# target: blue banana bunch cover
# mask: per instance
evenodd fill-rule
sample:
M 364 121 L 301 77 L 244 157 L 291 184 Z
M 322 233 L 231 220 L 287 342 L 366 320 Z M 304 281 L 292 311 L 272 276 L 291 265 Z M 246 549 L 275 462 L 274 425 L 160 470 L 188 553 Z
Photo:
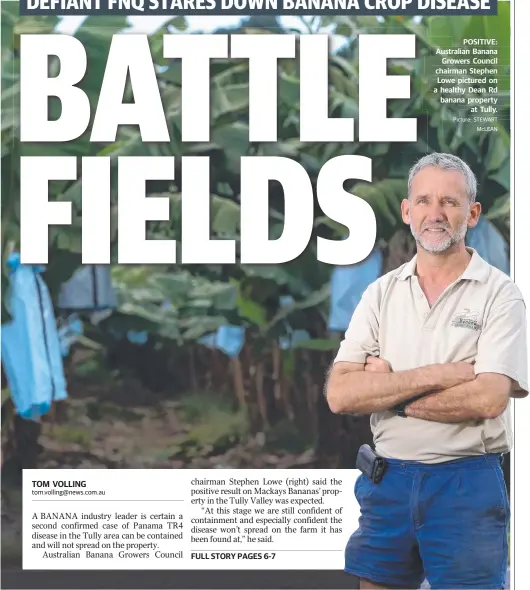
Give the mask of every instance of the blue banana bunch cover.
M 126 334 L 126 338 L 133 344 L 141 346 L 146 344 L 149 339 L 149 333 L 146 331 L 141 331 L 129 330 Z M 168 309 L 172 309 L 173 305 L 167 300 L 160 305 L 162 310 Z
M 215 333 L 207 334 L 199 339 L 200 343 L 210 348 L 216 348 L 220 350 L 230 358 L 238 357 L 244 345 L 245 334 L 245 330 L 243 326 L 224 325 L 219 327 Z
M 298 342 L 311 340 L 311 336 L 307 330 L 297 329 L 293 330 L 289 323 L 286 320 L 285 325 L 287 333 L 279 338 L 279 345 L 281 350 L 287 350 L 296 346 Z M 279 297 L 280 307 L 284 308 L 294 304 L 295 302 L 294 298 L 290 295 L 283 295 Z
M 61 349 L 61 353 L 64 358 L 68 356 L 73 345 L 83 333 L 83 324 L 80 318 L 78 318 L 76 314 L 73 314 L 67 318 L 65 323 L 58 327 L 58 335 Z
M 46 284 L 40 275 L 42 267 L 21 264 L 19 255 L 15 253 L 8 258 L 10 288 L 8 306 L 12 318 L 10 322 L 2 326 L 1 350 L 3 363 L 13 402 L 17 412 L 22 417 L 28 419 L 36 419 L 49 411 L 54 401 L 67 399 L 67 392 L 62 360 L 60 343 L 52 303 Z
M 112 284 L 111 268 L 110 265 L 84 265 L 75 271 L 71 278 L 62 285 L 59 294 L 57 308 L 65 310 L 104 310 L 117 308 L 117 301 L 115 291 Z
M 129 330 L 126 335 L 128 341 L 134 344 L 139 345 L 143 345 L 147 343 L 149 338 L 148 337 L 148 331 L 139 331 Z
M 510 276 L 509 245 L 494 224 L 484 217 L 480 217 L 478 224 L 467 232 L 466 239 L 467 246 L 474 248 L 480 256 L 487 262 Z
M 383 259 L 382 252 L 378 249 L 374 249 L 366 259 L 354 265 L 335 267 L 332 273 L 330 287 L 330 312 L 328 322 L 328 330 L 332 332 L 343 332 L 347 329 L 354 311 L 367 287 L 382 275 Z
M 281 350 L 287 350 L 291 348 L 296 347 L 297 342 L 308 341 L 312 339 L 308 331 L 304 330 L 293 330 L 289 335 L 280 337 L 279 343 Z

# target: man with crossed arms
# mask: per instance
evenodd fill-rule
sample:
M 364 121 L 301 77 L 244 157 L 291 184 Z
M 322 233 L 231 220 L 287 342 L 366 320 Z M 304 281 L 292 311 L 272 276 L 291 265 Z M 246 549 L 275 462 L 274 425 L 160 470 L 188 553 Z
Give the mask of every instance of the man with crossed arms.
M 354 489 L 361 511 L 358 530 L 350 537 L 345 553 L 345 571 L 360 577 L 360 588 L 418 588 L 426 577 L 433 590 L 467 588 L 504 589 L 507 576 L 509 505 L 501 467 L 502 457 L 512 446 L 510 398 L 528 395 L 525 303 L 513 281 L 464 245 L 465 232 L 477 224 L 482 207 L 475 200 L 478 186 L 474 175 L 465 162 L 450 154 L 429 154 L 410 170 L 408 196 L 402 203 L 402 216 L 417 242 L 417 255 L 408 263 L 380 278 L 368 287 L 354 313 L 331 370 L 325 391 L 330 409 L 336 413 L 370 414 L 376 454 L 387 459 L 387 468 L 380 484 L 361 474 Z

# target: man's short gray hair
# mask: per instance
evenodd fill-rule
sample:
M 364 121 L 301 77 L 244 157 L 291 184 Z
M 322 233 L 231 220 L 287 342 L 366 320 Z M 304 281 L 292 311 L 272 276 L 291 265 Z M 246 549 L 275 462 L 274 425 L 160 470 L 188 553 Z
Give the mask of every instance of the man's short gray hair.
M 425 156 L 418 161 L 410 170 L 408 180 L 408 191 L 410 197 L 411 184 L 415 175 L 421 170 L 428 167 L 434 167 L 442 170 L 455 171 L 459 172 L 464 176 L 466 183 L 468 197 L 471 203 L 475 201 L 477 193 L 477 181 L 475 175 L 466 163 L 456 156 L 445 153 L 433 153 Z

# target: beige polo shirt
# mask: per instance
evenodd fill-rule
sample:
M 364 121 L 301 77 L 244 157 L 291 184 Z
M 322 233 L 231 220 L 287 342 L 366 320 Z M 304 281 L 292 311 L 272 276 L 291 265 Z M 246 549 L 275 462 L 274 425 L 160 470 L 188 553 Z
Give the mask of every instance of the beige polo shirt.
M 519 289 L 509 277 L 482 259 L 475 250 L 468 248 L 473 257 L 462 276 L 445 290 L 431 308 L 415 276 L 416 256 L 408 263 L 384 275 L 368 287 L 354 313 L 334 361 L 364 363 L 368 355 L 378 356 L 390 362 L 393 371 L 408 370 L 435 363 L 468 362 L 475 361 L 475 373 L 493 372 L 503 374 L 518 382 L 520 388 L 528 392 L 527 368 L 526 315 L 525 305 Z M 511 409 L 509 404 L 503 414 L 496 419 L 450 424 L 445 424 L 408 417 L 402 418 L 389 411 L 371 414 L 371 424 L 376 452 L 384 457 L 433 463 L 487 453 L 507 453 L 512 445 Z

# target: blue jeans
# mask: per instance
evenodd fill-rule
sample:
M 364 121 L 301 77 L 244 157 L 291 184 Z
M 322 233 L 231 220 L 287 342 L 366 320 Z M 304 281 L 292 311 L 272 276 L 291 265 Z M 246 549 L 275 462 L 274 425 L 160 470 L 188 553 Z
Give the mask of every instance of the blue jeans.
M 390 460 L 382 482 L 375 484 L 363 474 L 356 481 L 355 492 L 361 511 L 358 529 L 350 538 L 345 551 L 345 571 L 378 584 L 417 590 L 426 577 L 433 590 L 480 589 L 503 589 L 506 585 L 508 553 L 508 531 L 510 508 L 499 455 L 483 455 L 432 465 L 408 461 Z

